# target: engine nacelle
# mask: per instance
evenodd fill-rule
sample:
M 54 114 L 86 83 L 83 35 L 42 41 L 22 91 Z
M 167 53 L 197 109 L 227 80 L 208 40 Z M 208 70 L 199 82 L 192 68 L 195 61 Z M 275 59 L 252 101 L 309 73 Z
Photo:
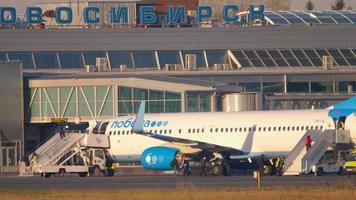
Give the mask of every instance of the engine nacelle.
M 345 123 L 345 128 L 346 130 L 350 130 L 350 135 L 353 143 L 356 144 L 356 113 L 354 113 L 350 115 L 346 118 Z
M 171 164 L 175 157 L 179 151 L 178 149 L 170 147 L 158 146 L 154 147 L 152 147 L 145 150 L 144 151 L 141 156 L 141 163 L 144 168 L 150 170 L 173 170 L 174 168 Z

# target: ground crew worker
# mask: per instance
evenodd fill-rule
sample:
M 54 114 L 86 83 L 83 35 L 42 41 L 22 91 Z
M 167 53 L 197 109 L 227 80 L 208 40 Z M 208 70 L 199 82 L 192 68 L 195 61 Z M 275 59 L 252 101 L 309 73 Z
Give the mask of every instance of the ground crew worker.
M 345 126 L 344 122 L 340 121 L 342 122 L 339 122 L 339 124 L 338 129 L 341 130 L 345 130 Z
M 62 140 L 65 136 L 65 131 L 64 127 L 61 127 L 60 132 L 60 137 Z
M 283 161 L 282 156 L 279 156 L 276 161 L 275 164 L 276 171 L 276 175 L 280 176 L 282 175 L 282 171 Z
M 207 176 L 206 163 L 207 165 L 206 157 L 203 157 L 200 161 L 201 167 L 201 171 L 200 176 Z
M 262 154 L 258 160 L 256 161 L 258 161 L 259 171 L 260 175 L 263 176 L 264 174 L 264 155 Z
M 35 151 L 31 158 L 31 163 L 30 164 L 32 165 L 36 163 L 37 163 L 38 157 L 38 156 Z
M 308 152 L 311 147 L 312 141 L 312 140 L 311 136 L 308 135 L 305 140 L 306 151 L 307 150 Z
M 189 176 L 190 174 L 190 170 L 189 161 L 188 157 L 184 157 L 183 164 L 183 170 L 184 168 L 183 176 Z
M 173 160 L 171 164 L 171 165 L 174 169 L 174 175 L 176 178 L 178 170 L 179 169 L 178 160 L 178 156 L 176 156 Z

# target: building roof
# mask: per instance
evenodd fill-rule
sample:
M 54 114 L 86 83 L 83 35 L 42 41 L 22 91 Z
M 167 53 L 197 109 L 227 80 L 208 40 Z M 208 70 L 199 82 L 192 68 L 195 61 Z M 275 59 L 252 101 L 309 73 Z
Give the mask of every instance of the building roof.
M 336 11 L 332 10 L 320 11 L 321 10 L 305 11 L 300 11 L 296 10 L 294 11 L 265 11 L 265 15 L 266 19 L 270 24 L 275 25 L 301 24 L 356 24 L 356 12 L 348 10 L 340 10 Z

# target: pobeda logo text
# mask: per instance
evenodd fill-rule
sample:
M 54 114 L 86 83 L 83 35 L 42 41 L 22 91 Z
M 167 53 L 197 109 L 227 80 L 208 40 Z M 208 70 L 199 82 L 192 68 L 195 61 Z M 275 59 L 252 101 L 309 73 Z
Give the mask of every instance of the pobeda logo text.
M 182 24 L 187 23 L 188 20 L 185 6 L 178 6 L 176 7 L 168 7 L 167 12 L 166 20 L 168 24 Z M 109 10 L 108 21 L 112 24 L 128 24 L 129 18 L 128 13 L 128 7 L 110 7 Z M 138 6 L 138 22 L 141 24 L 153 24 L 157 23 L 157 16 L 155 12 L 155 6 Z M 71 7 L 57 7 L 54 11 L 54 17 L 57 24 L 70 25 L 73 21 L 73 12 Z M 101 10 L 97 7 L 85 7 L 81 17 L 86 24 L 97 24 L 101 22 L 100 14 Z M 39 24 L 44 22 L 43 16 L 44 14 L 41 7 L 27 7 L 26 12 L 26 19 L 29 24 Z M 227 23 L 233 23 L 238 22 L 239 18 L 237 14 L 240 8 L 236 5 L 225 5 L 222 10 L 222 14 L 223 20 Z M 16 9 L 13 7 L 0 7 L 0 24 L 16 24 Z M 195 23 L 199 23 L 208 20 L 212 17 L 213 9 L 209 6 L 198 6 L 196 9 Z M 263 21 L 264 19 L 264 5 L 255 8 L 252 4 L 249 9 L 248 20 L 251 22 L 257 18 Z
M 133 127 L 133 126 L 135 122 L 133 119 L 134 118 L 130 118 L 124 121 L 114 121 L 111 126 L 111 128 L 124 128 Z M 145 120 L 144 123 L 144 127 L 166 127 L 168 125 L 168 121 L 157 121 Z

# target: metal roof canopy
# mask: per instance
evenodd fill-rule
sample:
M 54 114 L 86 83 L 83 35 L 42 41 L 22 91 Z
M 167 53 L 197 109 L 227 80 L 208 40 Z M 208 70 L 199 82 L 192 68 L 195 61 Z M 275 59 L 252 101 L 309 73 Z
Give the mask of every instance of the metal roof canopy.
M 307 26 L 303 25 L 285 26 L 251 27 L 204 28 L 147 28 L 125 29 L 50 29 L 34 30 L 28 29 L 0 30 L 0 41 L 1 51 L 7 52 L 24 51 L 133 51 L 137 50 L 141 51 L 150 50 L 215 50 L 238 49 L 259 49 L 282 48 L 352 48 L 356 47 L 356 32 L 355 25 L 349 24 L 323 25 Z

